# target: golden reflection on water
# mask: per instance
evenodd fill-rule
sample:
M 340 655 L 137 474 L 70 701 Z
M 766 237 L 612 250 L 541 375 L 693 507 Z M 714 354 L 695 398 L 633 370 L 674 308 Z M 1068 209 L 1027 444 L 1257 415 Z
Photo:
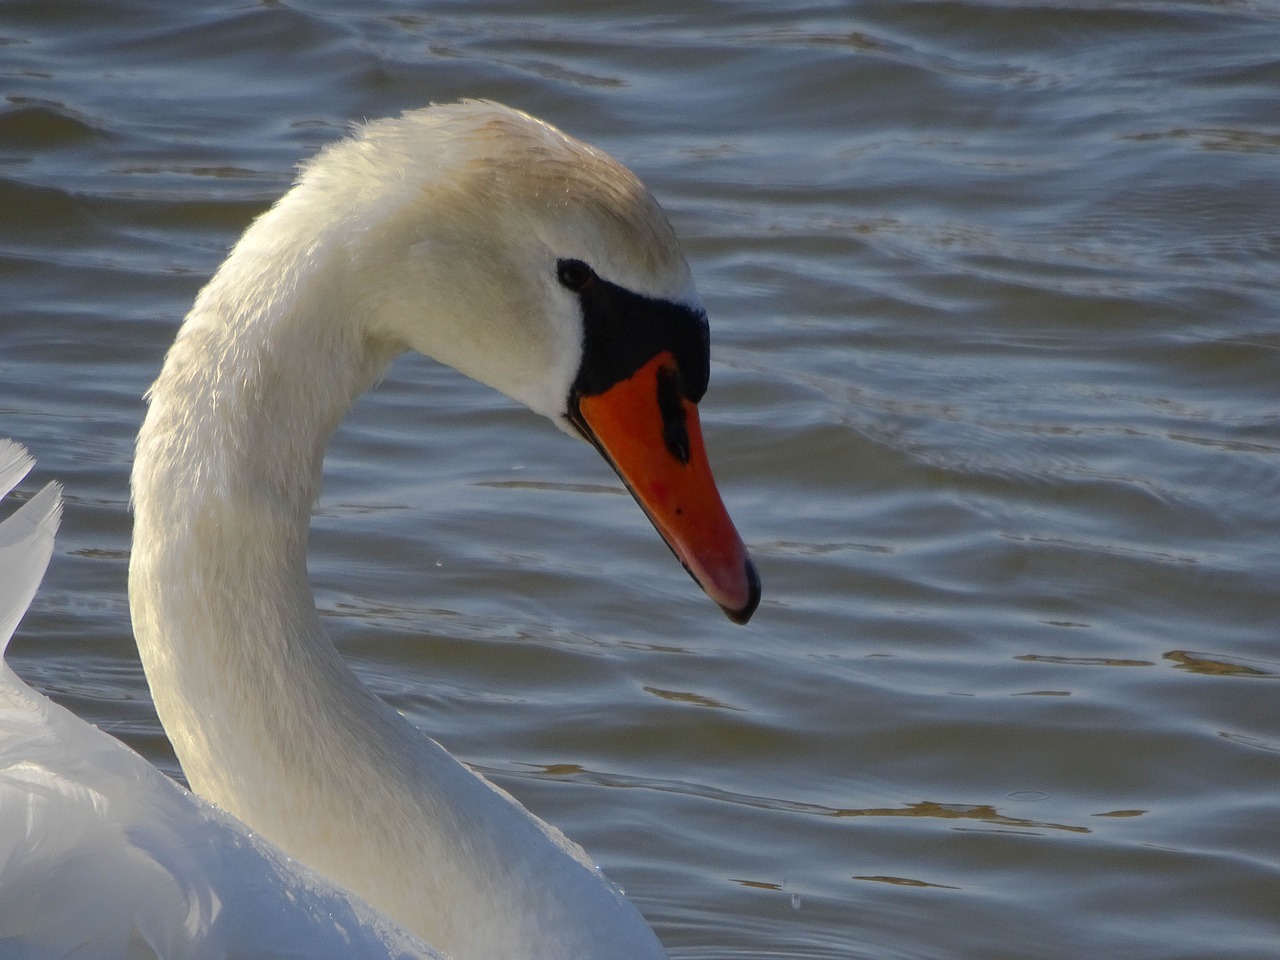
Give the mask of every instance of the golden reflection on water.
M 901 877 L 881 875 L 856 875 L 851 879 L 884 883 L 901 886 L 927 888 L 948 889 L 954 890 L 962 888 L 956 886 L 929 882 Z
M 840 807 L 739 793 L 705 785 L 673 780 L 659 782 L 645 778 L 635 778 L 595 771 L 574 763 L 528 765 L 538 772 L 534 775 L 614 787 L 658 789 L 664 793 L 704 798 L 751 808 L 784 811 L 837 819 L 869 817 L 880 818 L 914 818 L 957 821 L 971 821 L 1021 830 L 1051 830 L 1088 835 L 1092 831 L 1086 826 L 1008 816 L 989 804 L 961 804 L 930 801 L 913 802 L 899 807 Z M 1095 816 L 1119 817 L 1136 816 L 1144 812 L 1139 810 L 1101 812 Z
M 741 709 L 706 696 L 690 692 L 672 691 L 649 686 L 642 688 L 647 692 L 665 700 L 717 709 L 736 710 Z
M 1142 667 L 1156 666 L 1154 661 L 1134 659 L 1098 657 L 1078 657 L 1055 655 L 1027 654 L 1013 657 L 1016 661 L 1093 666 Z
M 1207 676 L 1220 676 L 1270 678 L 1280 677 L 1280 671 L 1271 670 L 1250 666 L 1238 659 L 1231 660 L 1183 651 L 1174 650 L 1163 655 L 1166 659 L 1174 662 L 1176 668 Z
M 1028 829 L 1049 829 L 1077 833 L 1090 833 L 1089 829 L 1082 826 L 1012 817 L 1002 814 L 992 805 L 984 804 L 970 806 L 926 801 L 920 801 L 901 808 L 831 809 L 826 815 L 838 817 L 916 817 L 949 820 L 973 820 L 1000 826 Z

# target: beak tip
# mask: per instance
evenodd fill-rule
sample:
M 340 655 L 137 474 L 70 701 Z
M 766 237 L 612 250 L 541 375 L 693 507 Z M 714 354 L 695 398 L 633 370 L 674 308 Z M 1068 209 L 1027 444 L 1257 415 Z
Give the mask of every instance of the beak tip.
M 761 583 L 758 572 L 753 561 L 748 557 L 745 562 L 745 575 L 747 582 L 748 591 L 745 603 L 739 607 L 731 607 L 727 605 L 721 604 L 721 609 L 730 620 L 739 625 L 744 625 L 749 621 L 759 605 L 761 598 Z

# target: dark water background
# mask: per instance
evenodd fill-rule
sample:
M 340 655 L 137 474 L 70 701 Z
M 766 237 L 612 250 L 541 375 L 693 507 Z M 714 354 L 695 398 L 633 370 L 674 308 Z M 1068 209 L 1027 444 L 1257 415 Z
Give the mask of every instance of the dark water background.
M 57 477 L 69 503 L 51 573 L 12 649 L 15 667 L 41 689 L 177 773 L 135 657 L 124 594 L 130 530 L 126 481 L 145 391 L 189 302 L 244 226 L 288 186 L 293 165 L 359 119 L 466 96 L 495 98 L 538 114 L 630 163 L 658 195 L 682 234 L 713 323 L 713 382 L 702 412 L 722 490 L 761 567 L 767 599 L 749 628 L 733 627 L 693 588 L 595 454 L 484 389 L 424 359 L 406 359 L 356 410 L 332 449 L 313 534 L 312 573 L 327 624 L 366 680 L 434 735 L 586 846 L 651 919 L 674 958 L 1275 959 L 1280 944 L 1280 7 L 1270 3 L 734 2 L 168 3 L 152 0 L 0 2 L 0 433 L 20 439 L 41 462 L 24 491 Z

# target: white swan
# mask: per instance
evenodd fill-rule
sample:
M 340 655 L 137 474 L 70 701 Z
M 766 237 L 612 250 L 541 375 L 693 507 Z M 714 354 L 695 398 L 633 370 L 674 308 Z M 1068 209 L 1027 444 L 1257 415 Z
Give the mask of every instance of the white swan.
M 711 480 L 695 410 L 709 375 L 707 321 L 670 225 L 640 181 L 611 158 L 538 120 L 492 103 L 466 101 L 368 124 L 306 164 L 294 188 L 252 225 L 198 297 L 153 387 L 133 473 L 135 524 L 129 591 L 135 632 L 156 708 L 194 790 L 459 960 L 638 960 L 665 956 L 649 927 L 579 848 L 421 734 L 356 680 L 321 629 L 306 575 L 307 532 L 325 445 L 351 402 L 404 350 L 416 349 L 492 386 L 594 444 L 624 480 L 680 561 L 729 616 L 744 623 L 759 602 L 759 580 Z
M 139 755 L 31 689 L 5 664 L 0 664 L 0 956 L 12 960 L 61 960 L 65 958 L 199 960 L 218 958 L 413 958 L 445 960 L 426 945 L 248 831 L 234 819 L 166 778 Z M 50 556 L 61 507 L 58 487 L 51 483 L 0 524 L 0 656 L 35 592 Z M 18 444 L 0 438 L 0 498 L 30 470 L 32 461 Z

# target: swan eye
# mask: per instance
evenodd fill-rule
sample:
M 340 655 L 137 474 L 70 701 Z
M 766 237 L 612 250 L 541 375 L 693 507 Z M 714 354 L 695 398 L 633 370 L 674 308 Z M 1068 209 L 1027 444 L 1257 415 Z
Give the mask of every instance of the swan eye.
M 557 278 L 561 285 L 574 292 L 580 292 L 586 289 L 595 278 L 594 271 L 585 262 L 575 259 L 562 259 L 557 262 Z

